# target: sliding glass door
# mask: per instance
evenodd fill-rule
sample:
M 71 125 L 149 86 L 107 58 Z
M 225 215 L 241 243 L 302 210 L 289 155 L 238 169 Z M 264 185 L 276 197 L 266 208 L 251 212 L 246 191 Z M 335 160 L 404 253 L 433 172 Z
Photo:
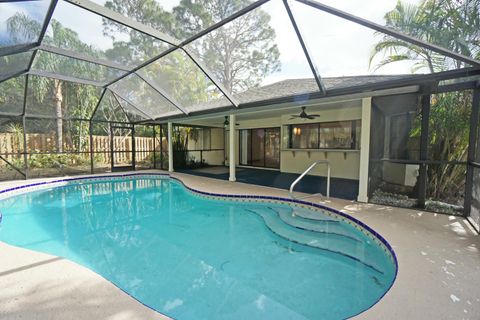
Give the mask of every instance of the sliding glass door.
M 276 168 L 280 168 L 280 128 L 269 128 L 265 130 L 265 167 Z
M 244 165 L 260 167 L 276 168 L 280 168 L 280 128 L 259 128 L 255 129 L 243 129 L 239 131 L 240 160 L 240 164 Z

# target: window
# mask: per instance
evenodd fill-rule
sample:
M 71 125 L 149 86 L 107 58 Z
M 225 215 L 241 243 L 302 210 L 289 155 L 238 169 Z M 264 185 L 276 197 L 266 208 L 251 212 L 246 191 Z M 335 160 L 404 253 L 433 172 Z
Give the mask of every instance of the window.
M 290 125 L 288 126 L 289 138 L 289 148 L 298 149 L 359 149 L 360 127 L 360 121 L 357 120 L 350 121 L 328 122 Z
M 319 140 L 319 127 L 318 122 L 314 124 L 307 124 L 297 125 L 291 126 L 291 148 L 302 149 L 309 149 L 318 148 Z

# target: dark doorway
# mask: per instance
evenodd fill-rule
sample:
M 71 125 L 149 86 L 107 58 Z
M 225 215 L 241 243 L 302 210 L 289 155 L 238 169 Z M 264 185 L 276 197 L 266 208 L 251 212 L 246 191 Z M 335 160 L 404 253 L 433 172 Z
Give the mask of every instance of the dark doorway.
M 273 168 L 278 169 L 280 168 L 280 128 L 276 127 L 274 128 L 267 128 L 245 129 L 239 130 L 239 146 L 240 164 L 249 166 Z

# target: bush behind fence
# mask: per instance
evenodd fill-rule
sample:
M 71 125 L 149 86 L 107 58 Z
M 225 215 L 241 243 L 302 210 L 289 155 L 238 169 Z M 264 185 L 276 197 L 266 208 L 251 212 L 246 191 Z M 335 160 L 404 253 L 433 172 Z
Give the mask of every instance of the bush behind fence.
M 11 133 L 0 133 L 0 153 L 4 158 L 10 162 L 15 162 L 24 152 L 24 147 L 23 134 Z M 57 153 L 56 140 L 56 136 L 51 134 L 26 134 L 27 150 L 27 154 L 46 153 Z M 115 158 L 115 163 L 127 163 L 132 161 L 133 139 L 129 136 L 125 137 L 115 136 L 113 140 L 114 151 L 116 151 Z M 96 155 L 95 160 L 106 164 L 110 163 L 110 150 L 111 136 L 98 136 L 94 135 L 92 138 L 93 151 Z M 154 149 L 154 137 L 135 137 L 136 161 L 143 161 L 150 160 L 151 154 Z M 72 153 L 90 153 L 90 140 L 88 136 L 74 142 L 70 137 L 65 136 L 63 140 L 63 152 Z

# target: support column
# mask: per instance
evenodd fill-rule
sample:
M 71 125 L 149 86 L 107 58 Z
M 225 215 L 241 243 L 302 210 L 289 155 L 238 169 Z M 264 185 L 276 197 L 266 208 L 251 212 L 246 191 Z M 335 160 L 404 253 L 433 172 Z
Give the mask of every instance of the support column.
M 359 177 L 359 191 L 357 201 L 362 202 L 368 202 L 368 189 L 369 167 L 369 157 L 370 137 L 371 115 L 371 109 L 372 101 L 371 97 L 362 99 L 362 108 L 361 129 L 360 152 Z
M 168 135 L 168 170 L 169 172 L 173 172 L 174 171 L 173 162 L 173 126 L 171 122 L 168 122 L 168 129 L 167 127 Z
M 90 164 L 91 174 L 94 174 L 94 154 L 93 135 L 93 124 L 91 119 L 89 122 L 89 132 L 90 150 Z
M 156 169 L 157 169 L 156 160 L 156 127 L 157 127 L 156 125 L 152 125 L 153 135 L 153 168 Z
M 420 147 L 420 151 L 419 158 L 421 162 L 419 169 L 418 184 L 418 206 L 424 209 L 427 195 L 427 166 L 426 162 L 428 159 L 429 130 L 430 109 L 431 105 L 431 99 L 430 88 L 424 88 L 423 91 L 424 91 L 421 97 L 421 107 L 422 113 L 421 126 Z
M 478 124 L 480 113 L 480 82 L 478 82 L 476 88 L 473 93 L 472 104 L 472 108 L 470 122 L 469 142 L 468 151 L 466 180 L 464 204 L 464 216 L 466 217 L 470 216 L 471 210 L 472 195 L 473 189 L 474 168 L 471 164 L 477 160 L 476 158 L 478 153 L 478 149 L 477 151 L 479 141 L 477 141 L 478 129 Z
M 235 130 L 236 122 L 236 115 L 232 113 L 229 117 L 229 181 L 233 181 L 232 182 L 236 181 L 236 146 L 237 148 L 236 141 L 236 128 Z
M 137 170 L 136 169 L 136 149 L 135 132 L 135 127 L 133 124 L 132 129 L 132 163 L 133 171 Z

